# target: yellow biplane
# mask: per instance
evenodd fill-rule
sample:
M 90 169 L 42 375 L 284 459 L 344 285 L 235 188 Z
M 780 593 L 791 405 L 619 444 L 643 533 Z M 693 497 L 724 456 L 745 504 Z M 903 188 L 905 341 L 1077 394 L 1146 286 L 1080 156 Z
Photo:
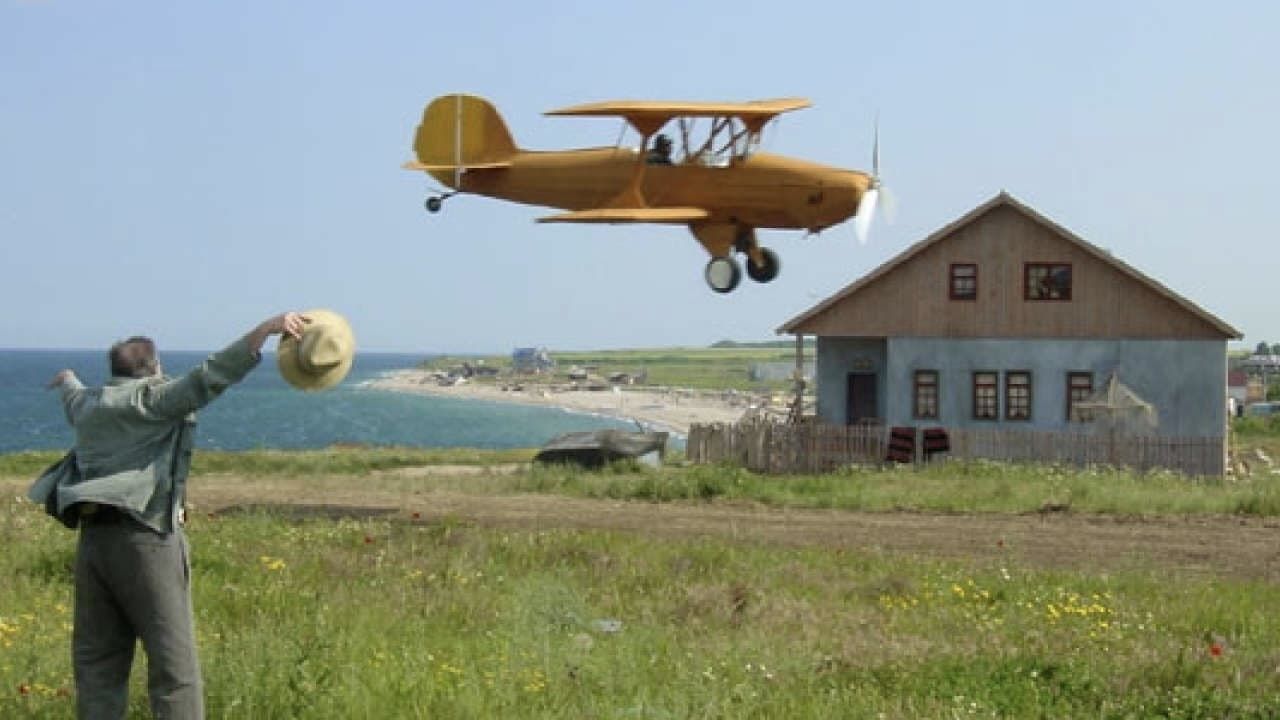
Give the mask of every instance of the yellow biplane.
M 765 124 L 780 114 L 810 106 L 805 99 L 779 99 L 740 103 L 616 101 L 578 105 L 548 112 L 552 116 L 620 117 L 642 137 L 639 148 L 618 146 L 554 151 L 531 151 L 518 148 L 497 110 L 486 99 L 457 93 L 436 98 L 427 105 L 414 140 L 415 159 L 402 167 L 426 173 L 451 190 L 426 198 L 426 209 L 438 213 L 445 199 L 463 192 L 568 211 L 538 219 L 542 222 L 579 223 L 657 223 L 686 225 L 710 256 L 703 276 L 712 290 L 725 294 L 737 287 L 742 275 L 733 253 L 745 254 L 747 275 L 758 283 L 775 279 L 781 266 L 777 254 L 757 243 L 756 228 L 801 229 L 815 233 L 854 217 L 858 237 L 864 238 L 879 196 L 878 147 L 873 148 L 873 172 L 868 174 L 757 151 Z M 673 121 L 679 146 L 660 130 Z

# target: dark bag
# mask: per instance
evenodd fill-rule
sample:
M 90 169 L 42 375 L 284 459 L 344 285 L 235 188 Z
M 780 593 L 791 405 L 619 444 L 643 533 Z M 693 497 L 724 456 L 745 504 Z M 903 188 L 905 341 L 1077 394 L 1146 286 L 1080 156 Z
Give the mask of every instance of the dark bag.
M 46 513 L 70 529 L 75 529 L 78 525 L 78 514 L 71 510 L 64 515 L 58 514 L 58 489 L 63 485 L 72 484 L 78 481 L 79 472 L 74 449 L 42 472 L 28 492 L 29 499 L 43 505 Z

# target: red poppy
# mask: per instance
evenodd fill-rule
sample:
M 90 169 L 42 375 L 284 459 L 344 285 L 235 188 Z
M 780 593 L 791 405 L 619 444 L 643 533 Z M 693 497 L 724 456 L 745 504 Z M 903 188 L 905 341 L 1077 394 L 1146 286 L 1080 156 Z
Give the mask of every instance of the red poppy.
M 367 544 L 372 544 L 374 540 L 372 536 L 367 535 L 365 536 L 364 537 L 364 543 Z
M 1217 642 L 1213 642 L 1209 647 L 1209 652 L 1211 656 L 1216 657 L 1220 657 L 1223 653 L 1223 648 L 1221 644 Z
M 18 686 L 18 691 L 20 695 L 24 696 L 29 695 L 30 691 L 30 687 L 27 683 L 23 683 Z

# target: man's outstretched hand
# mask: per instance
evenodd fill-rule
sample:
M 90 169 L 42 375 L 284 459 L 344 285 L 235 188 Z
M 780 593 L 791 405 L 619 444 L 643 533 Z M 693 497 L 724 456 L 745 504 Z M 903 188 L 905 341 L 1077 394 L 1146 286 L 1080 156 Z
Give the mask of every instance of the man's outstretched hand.
M 311 319 L 298 312 L 290 311 L 269 318 L 263 321 L 249 333 L 247 338 L 250 350 L 256 354 L 260 351 L 267 338 L 272 335 L 286 335 L 296 339 L 300 339 L 306 325 Z
M 74 372 L 69 369 L 64 369 L 59 371 L 46 386 L 47 389 L 53 389 L 60 386 L 69 379 L 75 377 Z

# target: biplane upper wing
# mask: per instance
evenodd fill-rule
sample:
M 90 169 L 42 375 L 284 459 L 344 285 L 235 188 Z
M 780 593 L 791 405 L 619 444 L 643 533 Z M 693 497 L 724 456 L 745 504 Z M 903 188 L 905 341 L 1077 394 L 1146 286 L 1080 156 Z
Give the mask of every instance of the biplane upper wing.
M 641 133 L 651 134 L 673 117 L 738 117 L 752 130 L 757 130 L 774 117 L 783 113 L 808 107 L 812 104 L 805 98 L 779 98 L 773 99 L 734 103 L 719 102 L 616 100 L 575 105 L 546 112 L 547 116 L 588 116 L 623 117 Z
M 639 207 L 635 208 L 602 208 L 570 212 L 539 218 L 537 222 L 554 223 L 654 223 L 683 224 L 705 220 L 710 216 L 707 210 L 694 207 L 664 207 L 660 208 Z

